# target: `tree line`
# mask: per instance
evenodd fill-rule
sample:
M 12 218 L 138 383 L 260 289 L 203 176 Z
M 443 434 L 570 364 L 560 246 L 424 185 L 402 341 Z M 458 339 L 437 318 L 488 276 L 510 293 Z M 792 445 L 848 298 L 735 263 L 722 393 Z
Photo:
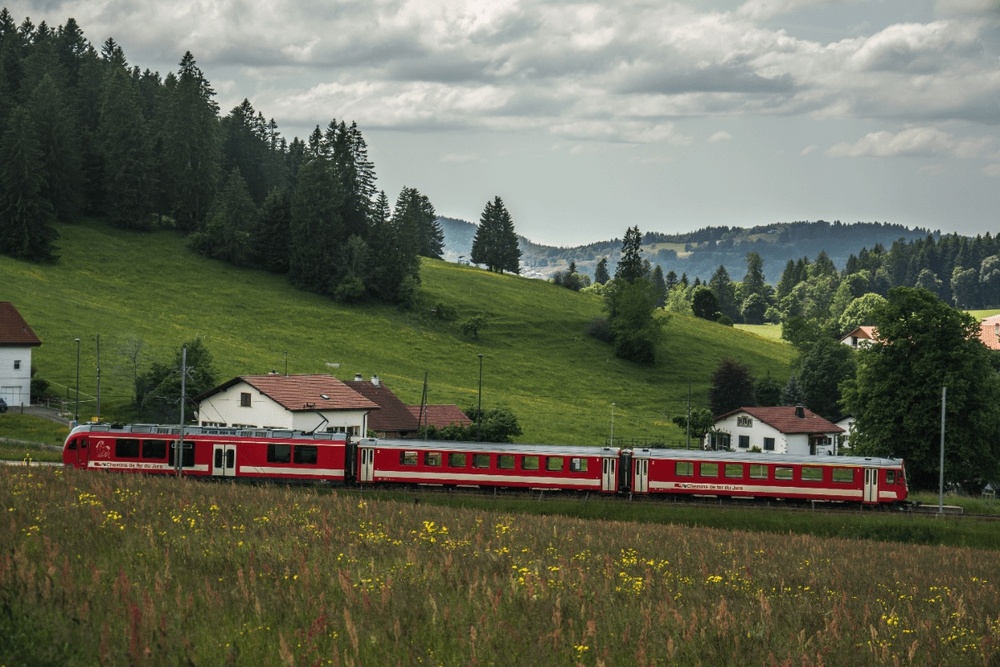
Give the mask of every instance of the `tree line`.
M 56 222 L 71 223 L 83 216 L 103 216 L 115 227 L 136 231 L 173 228 L 189 235 L 191 249 L 214 259 L 283 274 L 297 287 L 350 303 L 369 299 L 405 305 L 414 299 L 419 282 L 419 257 L 441 258 L 444 239 L 433 205 L 417 188 L 404 187 L 391 207 L 386 193 L 377 190 L 374 164 L 368 159 L 366 142 L 356 123 L 333 119 L 323 130 L 318 125 L 306 140 L 282 138 L 275 120 L 268 120 L 246 100 L 221 118 L 214 91 L 190 52 L 183 54 L 178 70 L 165 75 L 129 64 L 121 47 L 111 38 L 95 49 L 72 17 L 56 29 L 26 19 L 18 26 L 5 8 L 0 13 L 0 243 L 0 254 L 31 261 L 56 261 Z M 493 270 L 518 272 L 520 255 L 509 214 L 499 198 L 487 203 L 473 260 Z

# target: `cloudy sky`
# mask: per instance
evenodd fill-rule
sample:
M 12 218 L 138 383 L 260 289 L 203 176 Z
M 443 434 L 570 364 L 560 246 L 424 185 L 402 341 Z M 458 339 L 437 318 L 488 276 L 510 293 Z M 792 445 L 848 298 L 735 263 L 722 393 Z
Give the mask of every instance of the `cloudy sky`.
M 113 36 L 132 64 L 166 73 L 190 50 L 214 88 L 223 114 L 246 98 L 290 139 L 336 118 L 359 123 L 380 181 L 392 201 L 404 185 L 426 193 L 441 215 L 477 221 L 486 201 L 503 197 L 518 232 L 539 243 L 568 246 L 619 237 L 633 224 L 643 231 L 681 232 L 712 225 L 749 226 L 796 220 L 882 221 L 969 234 L 1000 231 L 1000 0 L 617 0 L 597 3 L 568 0 L 100 0 L 19 0 L 5 3 L 14 18 L 59 25 L 72 16 L 95 45 Z

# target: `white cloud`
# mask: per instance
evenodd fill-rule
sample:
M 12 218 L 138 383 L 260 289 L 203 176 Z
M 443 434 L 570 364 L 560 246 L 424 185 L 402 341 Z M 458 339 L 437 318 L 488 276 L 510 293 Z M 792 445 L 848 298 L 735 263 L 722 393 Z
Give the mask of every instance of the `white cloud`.
M 911 156 L 949 156 L 959 158 L 974 158 L 981 154 L 990 144 L 990 139 L 960 139 L 938 129 L 930 127 L 911 127 L 896 133 L 885 131 L 873 132 L 851 144 L 842 143 L 832 146 L 826 153 L 832 157 L 888 157 Z
M 983 173 L 988 176 L 998 178 L 1000 178 L 1000 163 L 993 163 L 988 165 L 983 168 Z
M 728 132 L 720 130 L 712 134 L 708 139 L 708 143 L 717 143 L 732 140 L 732 135 Z

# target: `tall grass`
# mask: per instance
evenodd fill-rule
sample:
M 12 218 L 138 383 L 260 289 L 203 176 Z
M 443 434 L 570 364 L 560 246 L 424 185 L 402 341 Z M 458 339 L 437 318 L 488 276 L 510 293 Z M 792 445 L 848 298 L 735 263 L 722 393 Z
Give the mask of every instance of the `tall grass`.
M 284 277 L 232 267 L 194 255 L 174 232 L 139 234 L 110 229 L 97 220 L 59 226 L 59 262 L 48 266 L 6 259 L 0 263 L 0 300 L 12 300 L 44 343 L 32 353 L 39 376 L 51 382 L 56 394 L 75 400 L 78 337 L 80 341 L 81 418 L 85 420 L 96 412 L 98 334 L 101 354 L 101 412 L 105 418 L 126 419 L 136 369 L 126 343 L 140 341 L 139 368 L 153 360 L 170 362 L 183 342 L 198 336 L 207 344 L 222 382 L 238 375 L 270 372 L 329 373 L 348 380 L 358 373 L 380 376 L 406 403 L 420 403 L 426 373 L 429 401 L 467 407 L 478 403 L 478 354 L 483 354 L 482 407 L 507 406 L 515 412 L 524 430 L 523 442 L 602 444 L 609 434 L 613 402 L 616 437 L 681 444 L 684 436 L 671 417 L 686 414 L 689 386 L 694 407 L 706 406 L 710 376 L 722 357 L 738 358 L 759 374 L 787 378 L 793 351 L 789 346 L 692 317 L 670 316 L 656 367 L 637 366 L 615 358 L 610 347 L 585 335 L 590 321 L 603 313 L 600 299 L 538 281 L 430 260 L 422 262 L 420 305 L 408 312 L 385 306 L 346 307 L 290 287 Z M 459 322 L 481 312 L 488 318 L 478 340 L 463 335 Z M 441 318 L 451 310 L 455 319 Z
M 897 664 L 938 665 L 994 664 L 1000 657 L 1000 565 L 992 553 L 848 540 L 531 516 L 364 499 L 348 494 L 37 469 L 0 470 L 0 544 L 0 664 L 556 665 Z

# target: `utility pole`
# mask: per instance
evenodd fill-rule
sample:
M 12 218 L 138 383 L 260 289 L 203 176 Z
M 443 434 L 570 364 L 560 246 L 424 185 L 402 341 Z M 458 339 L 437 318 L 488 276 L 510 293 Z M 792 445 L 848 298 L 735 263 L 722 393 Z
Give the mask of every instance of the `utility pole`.
M 97 334 L 96 339 L 97 361 L 97 380 L 96 403 L 96 415 L 100 422 L 101 408 L 101 380 L 100 357 L 100 335 Z
M 945 439 L 946 388 L 946 386 L 942 386 L 941 413 L 940 446 L 939 477 L 939 514 L 943 514 L 944 473 L 945 457 L 944 447 Z
M 181 390 L 180 417 L 180 436 L 177 451 L 175 457 L 175 470 L 178 477 L 182 476 L 182 461 L 184 449 L 184 444 L 186 389 L 186 376 L 187 372 L 186 363 L 186 344 L 182 349 Z
M 483 363 L 483 353 L 478 354 L 479 362 L 479 384 L 478 395 L 477 418 L 478 423 L 477 430 L 477 441 L 481 441 L 482 413 L 482 385 Z
M 76 400 L 74 421 L 75 425 L 79 425 L 79 413 L 80 391 L 80 338 L 75 339 L 77 350 L 76 379 Z

